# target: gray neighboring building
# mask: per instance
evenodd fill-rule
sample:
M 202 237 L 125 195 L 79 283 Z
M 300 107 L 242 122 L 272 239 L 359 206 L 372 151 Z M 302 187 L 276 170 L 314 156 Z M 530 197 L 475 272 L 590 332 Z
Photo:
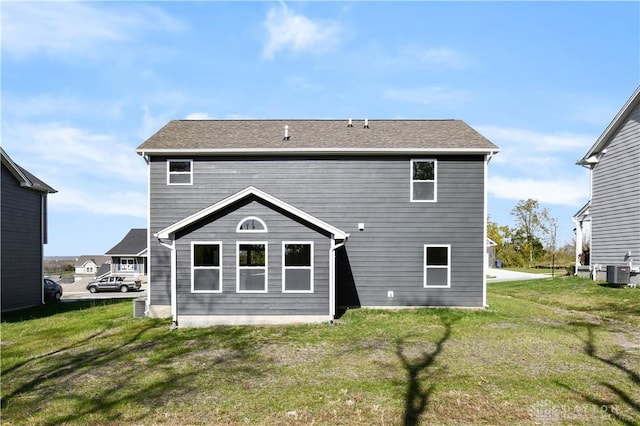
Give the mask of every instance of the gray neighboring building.
M 591 176 L 590 201 L 574 215 L 573 219 L 576 225 L 576 264 L 580 264 L 579 256 L 582 251 L 582 243 L 585 239 L 590 249 L 588 268 L 594 277 L 600 280 L 606 280 L 606 266 L 631 266 L 631 283 L 640 282 L 640 204 L 640 88 L 639 86 L 595 143 L 577 164 L 589 168 Z
M 424 306 L 486 307 L 486 177 L 489 160 L 499 149 L 461 120 L 173 120 L 136 149 L 146 160 L 149 170 L 149 289 L 147 305 L 148 315 L 172 317 L 179 326 L 248 323 L 312 322 L 331 320 L 349 307 L 375 307 L 390 308 Z
M 125 235 L 123 239 L 112 248 L 104 254 L 111 257 L 111 267 L 110 271 L 112 274 L 138 277 L 147 275 L 147 229 L 141 228 L 133 228 Z
M 0 197 L 1 219 L 0 253 L 1 263 L 0 285 L 1 291 L 1 312 L 15 310 L 38 305 L 43 303 L 43 281 L 44 265 L 43 244 L 47 244 L 47 195 L 57 191 L 15 163 L 1 147 L 0 149 L 2 168 Z

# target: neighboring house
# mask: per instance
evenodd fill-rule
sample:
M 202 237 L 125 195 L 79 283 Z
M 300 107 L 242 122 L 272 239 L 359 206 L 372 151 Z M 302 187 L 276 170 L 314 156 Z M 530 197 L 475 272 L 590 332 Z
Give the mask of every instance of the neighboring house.
M 83 255 L 76 259 L 76 261 L 74 265 L 75 269 L 75 277 L 93 277 L 98 276 L 102 266 L 111 263 L 111 258 L 108 256 L 97 255 L 99 256 L 91 255 Z
M 637 283 L 640 279 L 640 221 L 640 86 L 634 93 L 591 148 L 577 164 L 590 168 L 591 177 L 590 200 L 573 218 L 576 225 L 576 262 L 581 253 L 583 240 L 587 239 L 589 247 L 589 268 L 595 278 L 605 280 L 607 266 L 631 266 L 631 283 Z
M 489 268 L 493 268 L 497 266 L 496 263 L 496 251 L 497 243 L 492 240 L 488 238 L 486 240 L 487 264 Z
M 312 322 L 332 320 L 347 307 L 379 307 L 392 308 L 414 306 L 486 307 L 486 175 L 489 160 L 499 149 L 461 120 L 378 120 L 374 121 L 320 120 L 173 120 L 137 148 L 149 166 L 149 256 L 150 260 L 148 306 L 149 316 L 171 316 L 179 326 L 244 323 Z
M 122 240 L 104 254 L 111 257 L 111 274 L 135 276 L 143 276 L 147 274 L 147 229 L 134 228 L 130 230 Z
M 1 312 L 38 305 L 43 303 L 43 276 L 44 268 L 43 245 L 47 243 L 47 195 L 57 191 L 15 163 L 1 147 L 0 150 L 2 167 L 0 199 L 1 216 L 1 266 L 0 286 L 1 290 Z

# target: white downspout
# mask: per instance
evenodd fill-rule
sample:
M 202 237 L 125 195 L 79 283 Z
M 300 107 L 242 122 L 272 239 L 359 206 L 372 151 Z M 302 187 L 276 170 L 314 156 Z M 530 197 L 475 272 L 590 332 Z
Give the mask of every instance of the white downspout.
M 487 300 L 487 282 L 488 264 L 487 241 L 488 200 L 488 165 L 495 153 L 491 153 L 485 156 L 484 171 L 483 183 L 484 181 L 483 208 L 483 233 L 482 248 L 483 252 L 482 287 L 482 304 L 484 308 L 488 307 Z
M 350 234 L 347 234 L 345 239 L 340 243 L 336 245 L 334 236 L 332 236 L 330 248 L 329 253 L 329 296 L 330 312 L 329 312 L 331 320 L 335 318 L 335 313 L 336 293 L 335 288 L 336 282 L 335 278 L 336 266 L 335 254 L 336 250 L 344 246 Z
M 152 237 L 151 228 L 151 199 L 150 195 L 151 189 L 151 167 L 150 158 L 146 154 L 142 153 L 142 157 L 147 165 L 147 270 L 146 274 L 147 286 L 147 299 L 145 309 L 145 316 L 148 317 L 149 315 L 151 304 L 151 293 L 152 289 L 151 280 L 151 235 Z

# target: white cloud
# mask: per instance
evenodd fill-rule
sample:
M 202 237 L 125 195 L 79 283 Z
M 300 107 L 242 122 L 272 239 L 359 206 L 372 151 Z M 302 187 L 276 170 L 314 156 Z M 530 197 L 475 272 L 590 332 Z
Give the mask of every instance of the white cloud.
M 417 52 L 417 57 L 420 62 L 424 64 L 439 66 L 456 69 L 460 69 L 465 68 L 469 65 L 469 61 L 466 56 L 452 49 L 443 47 L 437 48 L 428 48 L 422 51 Z
M 97 49 L 109 43 L 120 43 L 132 40 L 134 34 L 142 30 L 164 30 L 177 31 L 182 28 L 182 24 L 159 9 L 146 6 L 124 6 L 112 7 L 98 6 L 94 4 L 74 2 L 2 2 L 2 51 L 21 57 L 42 53 L 63 55 L 74 54 L 93 55 L 98 54 Z
M 582 134 L 560 131 L 549 133 L 543 133 L 524 129 L 486 125 L 473 126 L 479 132 L 493 142 L 500 146 L 523 148 L 530 151 L 543 152 L 555 152 L 568 151 L 575 152 L 578 156 L 585 151 L 595 142 L 596 138 L 592 135 Z
M 52 210 L 66 212 L 78 211 L 101 215 L 108 215 L 127 216 L 141 218 L 147 218 L 147 195 L 145 192 L 125 191 L 119 191 L 104 194 L 100 192 L 90 190 L 90 188 L 81 188 L 65 187 L 55 194 L 49 197 L 49 205 Z
M 588 198 L 588 179 L 583 176 L 579 177 L 562 177 L 543 179 L 536 179 L 524 177 L 489 176 L 488 181 L 488 192 L 498 198 L 513 200 L 534 199 L 543 204 L 561 205 L 577 207 L 583 204 L 584 200 Z
M 11 145 L 24 154 L 27 154 L 42 164 L 47 164 L 55 168 L 69 168 L 76 172 L 83 173 L 93 177 L 110 178 L 116 181 L 146 182 L 146 171 L 144 165 L 140 163 L 140 159 L 134 151 L 135 146 L 117 140 L 116 136 L 91 132 L 83 129 L 60 123 L 48 123 L 46 124 L 25 124 L 4 126 L 4 132 Z
M 469 95 L 466 91 L 449 89 L 443 87 L 433 86 L 423 87 L 405 89 L 386 89 L 383 96 L 388 99 L 404 102 L 415 103 L 426 105 L 437 105 L 450 108 L 465 102 L 469 99 Z
M 209 120 L 213 118 L 208 115 L 208 113 L 204 112 L 194 112 L 196 113 L 191 113 L 186 116 L 186 120 Z
M 267 41 L 263 51 L 263 57 L 267 59 L 273 59 L 277 52 L 287 49 L 297 52 L 322 52 L 327 50 L 337 43 L 341 28 L 335 21 L 315 21 L 302 15 L 296 14 L 287 8 L 282 2 L 279 7 L 274 7 L 269 10 L 263 24 L 267 31 Z
M 16 162 L 59 191 L 50 197 L 51 210 L 71 211 L 82 211 L 107 215 L 121 215 L 139 217 L 146 217 L 146 189 L 147 169 L 142 159 L 135 153 L 133 144 L 128 144 L 113 135 L 97 133 L 60 123 L 32 124 L 23 123 L 19 124 L 3 125 L 4 146 Z

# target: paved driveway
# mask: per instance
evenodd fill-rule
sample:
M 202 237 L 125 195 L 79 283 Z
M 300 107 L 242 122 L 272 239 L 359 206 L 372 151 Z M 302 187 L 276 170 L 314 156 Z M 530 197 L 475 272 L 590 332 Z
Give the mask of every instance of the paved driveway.
M 537 274 L 520 272 L 512 271 L 500 268 L 489 268 L 487 272 L 488 278 L 487 279 L 487 283 L 509 281 L 527 280 L 549 278 L 551 277 L 551 274 Z

